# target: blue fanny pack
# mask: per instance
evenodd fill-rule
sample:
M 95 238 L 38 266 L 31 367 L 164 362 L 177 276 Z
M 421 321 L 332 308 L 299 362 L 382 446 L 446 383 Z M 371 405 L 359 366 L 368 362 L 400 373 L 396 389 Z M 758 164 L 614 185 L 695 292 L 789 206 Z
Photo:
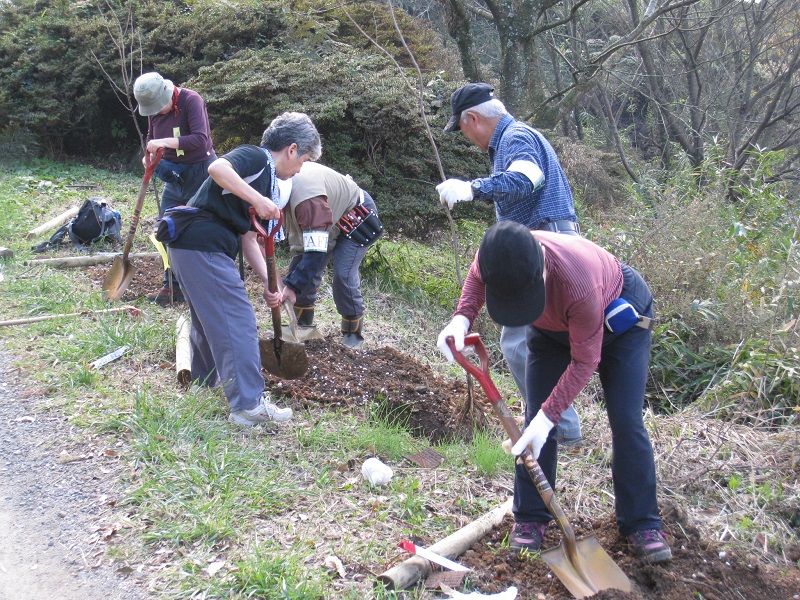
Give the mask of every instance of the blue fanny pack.
M 652 329 L 653 319 L 639 315 L 635 308 L 626 300 L 620 297 L 611 302 L 606 308 L 604 312 L 605 317 L 604 320 L 606 328 L 611 332 L 615 334 L 621 334 L 633 327 L 636 326 L 646 329 Z
M 155 168 L 154 173 L 158 178 L 167 183 L 182 183 L 182 175 L 184 171 L 188 169 L 191 165 L 190 163 L 176 163 L 165 159 L 161 159 Z

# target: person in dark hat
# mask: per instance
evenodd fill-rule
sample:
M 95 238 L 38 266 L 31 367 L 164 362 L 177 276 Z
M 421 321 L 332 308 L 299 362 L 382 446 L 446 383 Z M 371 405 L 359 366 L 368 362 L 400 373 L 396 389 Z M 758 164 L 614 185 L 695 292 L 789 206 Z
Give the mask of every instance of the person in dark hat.
M 141 74 L 134 83 L 134 95 L 138 103 L 138 113 L 149 118 L 146 142 L 146 152 L 153 158 L 158 149 L 164 149 L 162 158 L 153 173 L 164 182 L 164 186 L 159 207 L 159 217 L 167 208 L 187 204 L 208 176 L 208 167 L 217 158 L 214 152 L 206 106 L 202 97 L 195 91 L 174 85 L 169 79 L 164 79 L 157 71 Z M 172 278 L 170 270 L 165 269 L 162 288 L 147 297 L 149 301 L 162 305 L 184 301 L 183 294 L 176 280 Z
M 456 90 L 451 97 L 452 116 L 444 129 L 445 132 L 461 131 L 467 138 L 489 154 L 493 169 L 491 176 L 467 181 L 450 178 L 437 186 L 441 202 L 451 209 L 456 203 L 477 199 L 494 203 L 498 222 L 508 220 L 518 222 L 533 230 L 547 230 L 576 236 L 580 234 L 570 187 L 553 148 L 543 134 L 528 125 L 513 118 L 500 100 L 495 97 L 494 88 L 487 83 L 470 83 Z M 526 396 L 525 381 L 526 348 L 525 343 L 525 327 L 504 327 L 501 334 L 501 349 L 522 397 Z M 580 445 L 582 438 L 580 422 L 575 409 L 571 407 L 563 414 L 557 430 L 559 443 L 566 446 Z
M 556 483 L 557 447 L 554 428 L 565 410 L 583 389 L 596 369 L 599 375 L 612 434 L 612 475 L 618 528 L 634 553 L 648 563 L 661 563 L 671 560 L 671 550 L 663 535 L 656 496 L 656 478 L 653 451 L 642 416 L 651 345 L 652 295 L 640 275 L 601 247 L 581 237 L 531 230 L 513 221 L 502 221 L 487 229 L 465 281 L 454 319 L 474 323 L 484 303 L 492 320 L 503 326 L 527 326 L 528 334 L 527 390 L 524 433 L 510 451 L 517 456 L 530 447 L 553 489 Z M 511 550 L 539 551 L 551 516 L 524 466 L 516 465 L 513 509 L 515 522 L 510 538 Z M 437 344 L 450 362 L 454 359 L 445 339 L 452 335 L 456 351 L 464 348 L 463 328 L 460 323 L 442 329 Z

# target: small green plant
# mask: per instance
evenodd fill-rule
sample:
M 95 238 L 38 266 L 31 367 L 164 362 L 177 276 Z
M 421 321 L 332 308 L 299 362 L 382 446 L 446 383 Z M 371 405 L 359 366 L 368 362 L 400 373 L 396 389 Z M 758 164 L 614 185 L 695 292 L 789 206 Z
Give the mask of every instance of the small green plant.
M 513 460 L 504 451 L 501 444 L 501 440 L 496 439 L 489 431 L 477 430 L 473 435 L 468 452 L 469 461 L 477 465 L 479 474 L 489 477 L 493 477 L 504 471 L 509 472 L 513 472 Z
M 253 548 L 249 559 L 237 562 L 234 574 L 235 583 L 234 590 L 246 597 L 254 597 L 279 600 L 300 600 L 325 597 L 325 591 L 330 582 L 330 577 L 322 570 L 310 568 L 305 563 L 305 556 L 297 551 L 287 551 L 280 546 L 272 543 L 261 543 Z

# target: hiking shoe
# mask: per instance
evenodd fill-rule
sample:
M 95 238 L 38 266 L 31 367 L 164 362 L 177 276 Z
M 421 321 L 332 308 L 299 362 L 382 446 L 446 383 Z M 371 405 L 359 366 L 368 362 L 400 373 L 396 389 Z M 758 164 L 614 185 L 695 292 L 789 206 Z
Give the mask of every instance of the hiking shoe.
M 171 304 L 183 303 L 185 300 L 183 293 L 180 289 L 173 288 L 172 293 L 172 299 L 171 301 L 170 288 L 165 287 L 152 294 L 147 296 L 147 300 L 155 303 L 161 306 L 167 306 Z
M 267 392 L 263 392 L 256 407 L 252 409 L 235 411 L 231 412 L 229 416 L 229 421 L 238 425 L 249 427 L 270 421 L 277 422 L 285 422 L 290 420 L 293 415 L 292 409 L 288 407 L 284 408 L 279 407 L 270 401 L 269 396 Z
M 535 552 L 539 551 L 543 542 L 547 525 L 546 523 L 536 522 L 515 522 L 514 526 L 510 534 L 510 548 L 511 552 L 519 552 L 524 549 L 530 552 Z
M 634 554 L 646 562 L 652 564 L 656 564 L 670 561 L 672 558 L 671 550 L 664 537 L 661 531 L 654 529 L 647 529 L 635 533 L 631 535 L 627 536 L 627 540 Z

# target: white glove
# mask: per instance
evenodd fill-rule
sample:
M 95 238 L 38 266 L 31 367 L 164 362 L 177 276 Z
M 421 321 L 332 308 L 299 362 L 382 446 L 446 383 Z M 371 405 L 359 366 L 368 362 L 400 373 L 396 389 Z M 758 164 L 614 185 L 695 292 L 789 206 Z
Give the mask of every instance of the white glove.
M 455 349 L 460 352 L 464 350 L 464 345 L 465 337 L 469 329 L 470 323 L 468 319 L 462 315 L 455 315 L 451 321 L 440 333 L 437 340 L 437 345 L 440 350 L 445 356 L 449 362 L 454 362 L 454 357 L 449 347 L 446 342 L 447 337 L 453 336 Z
M 469 201 L 473 199 L 473 190 L 470 182 L 456 179 L 448 179 L 435 187 L 440 196 L 440 203 L 447 204 L 448 208 L 452 210 L 454 204 L 465 201 Z
M 530 446 L 533 453 L 534 458 L 538 459 L 542 448 L 545 443 L 550 432 L 555 425 L 545 414 L 542 410 L 539 410 L 531 422 L 511 449 L 513 455 L 518 456 Z

